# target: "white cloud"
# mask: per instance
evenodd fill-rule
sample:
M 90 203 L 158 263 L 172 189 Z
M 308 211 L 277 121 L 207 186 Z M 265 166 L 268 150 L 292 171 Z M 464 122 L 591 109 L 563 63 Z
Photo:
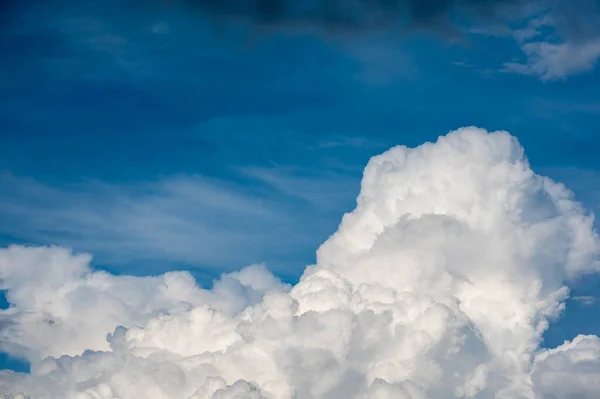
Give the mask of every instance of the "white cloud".
M 557 348 L 541 352 L 536 356 L 532 376 L 537 391 L 542 397 L 557 398 L 596 399 L 600 392 L 600 339 L 596 336 L 587 336 L 579 335 L 571 342 L 566 342 Z
M 526 63 L 512 62 L 504 62 L 504 71 L 536 76 L 545 81 L 565 79 L 569 76 L 592 70 L 600 57 L 600 32 L 597 27 L 600 20 L 599 8 L 589 1 L 584 1 L 577 7 L 573 7 L 564 2 L 547 3 L 545 11 L 540 16 L 530 19 L 525 27 L 515 30 L 513 35 L 527 58 Z
M 299 283 L 289 291 L 263 269 L 255 267 L 225 278 L 213 291 L 201 290 L 185 272 L 147 278 L 115 276 L 91 271 L 86 255 L 73 255 L 61 248 L 11 248 L 0 251 L 0 274 L 13 307 L 1 313 L 11 326 L 3 330 L 2 344 L 32 359 L 61 354 L 34 362 L 31 374 L 0 371 L 0 391 L 10 395 L 21 393 L 34 398 L 141 398 L 290 398 L 365 398 L 442 399 L 471 397 L 496 399 L 598 397 L 599 337 L 580 337 L 555 349 L 543 351 L 538 346 L 549 319 L 559 316 L 569 292 L 564 283 L 582 274 L 597 272 L 600 245 L 591 219 L 564 186 L 532 172 L 516 139 L 505 132 L 490 133 L 474 128 L 465 128 L 413 149 L 399 146 L 373 158 L 366 167 L 356 209 L 345 216 L 337 232 L 318 249 L 317 264 L 307 268 Z M 44 323 L 49 314 L 54 323 Z M 99 338 L 108 333 L 106 343 Z
M 193 277 L 187 272 L 173 272 L 151 277 L 116 276 L 100 271 L 93 271 L 89 263 L 91 259 L 89 255 L 74 255 L 69 250 L 58 247 L 43 247 L 33 248 L 13 246 L 0 251 L 0 288 L 7 290 L 7 298 L 13 307 L 1 313 L 2 324 L 7 325 L 0 333 L 0 344 L 4 350 L 35 363 L 47 356 L 76 355 L 86 350 L 109 350 L 106 335 L 119 326 L 131 327 L 145 324 L 151 319 L 165 313 L 183 312 L 200 305 L 208 305 L 219 308 L 229 314 L 235 314 L 247 306 L 260 300 L 263 292 L 286 289 L 263 266 L 252 266 L 237 272 L 223 275 L 210 292 L 198 287 Z
M 570 75 L 576 74 L 592 70 L 595 66 L 597 61 L 600 56 L 600 38 L 595 38 L 581 43 L 571 42 L 565 42 L 555 43 L 544 41 L 540 41 L 524 43 L 521 47 L 528 59 L 526 63 L 522 63 L 508 62 L 504 64 L 504 70 L 508 72 L 514 72 L 522 74 L 539 76 L 543 80 L 550 80 L 563 79 Z
M 526 58 L 524 62 L 514 60 L 504 63 L 500 71 L 535 76 L 544 81 L 563 80 L 570 76 L 593 70 L 600 56 L 600 9 L 595 1 L 582 0 L 574 7 L 568 2 L 560 1 L 520 2 L 517 8 L 508 13 L 507 24 L 474 27 L 466 31 L 472 34 L 499 37 L 511 37 L 516 41 Z

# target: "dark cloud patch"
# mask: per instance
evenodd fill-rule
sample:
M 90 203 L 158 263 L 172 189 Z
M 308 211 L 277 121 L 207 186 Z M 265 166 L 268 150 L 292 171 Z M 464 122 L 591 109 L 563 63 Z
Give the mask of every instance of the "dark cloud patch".
M 18 7 L 18 2 L 15 0 L 0 0 L 0 29 L 2 29 L 10 22 L 11 18 L 16 11 Z
M 493 18 L 506 14 L 506 9 L 524 4 L 524 0 L 175 0 L 171 1 L 159 0 L 160 5 L 173 4 L 183 5 L 204 15 L 215 19 L 220 22 L 245 22 L 259 28 L 269 29 L 302 28 L 315 28 L 321 31 L 351 33 L 398 27 L 428 29 L 436 31 L 444 30 L 453 25 L 456 16 L 461 19 L 470 17 Z
M 576 42 L 586 41 L 590 38 L 600 36 L 600 0 L 579 0 L 575 2 L 562 0 L 556 1 L 548 14 L 549 19 L 548 23 L 552 24 L 566 39 Z

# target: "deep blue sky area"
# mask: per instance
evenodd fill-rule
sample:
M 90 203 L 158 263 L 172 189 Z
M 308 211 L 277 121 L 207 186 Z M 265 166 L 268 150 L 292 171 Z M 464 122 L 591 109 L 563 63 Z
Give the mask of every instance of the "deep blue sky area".
M 370 157 L 398 144 L 415 146 L 460 127 L 474 125 L 491 130 L 506 130 L 520 139 L 534 170 L 566 184 L 591 213 L 600 211 L 600 73 L 595 61 L 600 57 L 600 27 L 573 33 L 555 18 L 544 24 L 538 20 L 545 10 L 518 20 L 473 19 L 449 33 L 428 19 L 421 29 L 393 25 L 331 33 L 317 23 L 295 24 L 285 19 L 265 26 L 263 21 L 217 15 L 180 4 L 148 6 L 135 1 L 2 2 L 0 23 L 0 244 L 62 245 L 94 254 L 94 265 L 117 274 L 147 275 L 175 269 L 189 269 L 203 285 L 219 274 L 261 261 L 286 281 L 296 281 L 306 265 L 314 262 L 315 249 L 336 229 L 343 213 L 353 210 L 363 168 Z M 600 278 L 572 283 L 576 299 L 570 300 L 565 315 L 546 333 L 546 344 L 553 346 L 582 332 L 600 334 L 600 305 L 592 299 L 600 294 Z M 0 355 L 0 367 L 19 368 L 17 361 Z M 598 15 L 585 11 L 593 26 Z

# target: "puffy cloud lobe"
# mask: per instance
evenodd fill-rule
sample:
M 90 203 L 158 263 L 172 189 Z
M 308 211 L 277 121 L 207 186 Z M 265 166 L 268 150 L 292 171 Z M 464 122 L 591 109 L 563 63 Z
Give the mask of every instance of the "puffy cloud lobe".
M 205 385 L 200 391 L 193 395 L 190 399 L 200 399 L 210 397 L 214 399 L 261 399 L 265 398 L 261 394 L 259 389 L 254 385 L 245 381 L 239 380 L 229 387 L 222 378 L 218 377 L 213 378 L 208 378 L 204 385 Z
M 289 289 L 267 271 L 264 266 L 254 265 L 234 273 L 223 275 L 220 280 L 216 281 L 212 290 L 204 290 L 197 286 L 193 277 L 188 272 L 172 272 L 153 277 L 114 276 L 104 272 L 92 270 L 89 263 L 92 258 L 88 255 L 74 255 L 68 249 L 53 247 L 29 248 L 18 246 L 0 250 L 0 266 L 1 288 L 7 291 L 7 299 L 12 304 L 10 308 L 0 313 L 0 324 L 9 326 L 0 331 L 0 344 L 5 351 L 23 357 L 34 363 L 48 356 L 77 355 L 86 350 L 108 350 L 106 335 L 119 326 L 132 327 L 142 325 L 161 314 L 169 314 L 186 311 L 202 304 L 221 309 L 228 314 L 235 314 L 249 305 L 261 300 L 263 293 Z
M 255 267 L 222 278 L 212 291 L 199 289 L 187 273 L 173 273 L 147 278 L 113 276 L 91 270 L 88 257 L 57 248 L 8 248 L 0 254 L 0 270 L 12 307 L 2 313 L 12 326 L 3 330 L 3 344 L 36 360 L 30 374 L 0 372 L 0 392 L 29 395 L 34 398 L 296 398 L 403 398 L 410 399 L 483 398 L 512 399 L 598 397 L 599 338 L 582 336 L 553 350 L 539 351 L 539 343 L 550 318 L 558 316 L 569 293 L 564 283 L 575 276 L 598 271 L 599 240 L 592 227 L 593 222 L 564 186 L 533 173 L 517 140 L 505 132 L 488 133 L 477 128 L 464 128 L 416 148 L 396 147 L 368 162 L 355 210 L 345 216 L 337 232 L 318 249 L 317 264 L 308 267 L 297 285 L 288 290 L 264 269 Z M 56 322 L 43 329 L 35 330 L 49 313 Z M 574 383 L 555 385 L 567 379 Z
M 586 336 L 580 335 L 570 342 L 566 342 L 557 348 L 541 352 L 536 358 L 533 369 L 532 378 L 537 389 L 541 396 L 552 398 L 570 398 L 574 397 L 584 399 L 597 398 L 600 391 L 600 339 L 596 336 Z

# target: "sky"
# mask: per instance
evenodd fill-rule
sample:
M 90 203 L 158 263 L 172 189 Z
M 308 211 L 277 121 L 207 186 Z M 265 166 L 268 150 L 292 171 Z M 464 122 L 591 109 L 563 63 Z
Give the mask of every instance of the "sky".
M 588 213 L 600 212 L 600 66 L 600 3 L 591 0 L 565 1 L 476 0 L 343 2 L 221 1 L 13 1 L 0 2 L 0 245 L 58 246 L 93 255 L 92 267 L 119 276 L 160 276 L 175 270 L 187 270 L 203 287 L 210 287 L 214 278 L 260 263 L 285 283 L 297 284 L 307 265 L 315 264 L 317 248 L 336 232 L 344 214 L 356 208 L 364 169 L 371 158 L 397 145 L 416 147 L 467 125 L 510 132 L 523 147 L 532 170 L 569 187 Z M 600 334 L 600 276 L 585 274 L 567 281 L 572 291 L 566 309 L 545 333 L 542 347 L 553 348 L 581 334 Z M 3 342 L 0 368 L 28 369 Z

